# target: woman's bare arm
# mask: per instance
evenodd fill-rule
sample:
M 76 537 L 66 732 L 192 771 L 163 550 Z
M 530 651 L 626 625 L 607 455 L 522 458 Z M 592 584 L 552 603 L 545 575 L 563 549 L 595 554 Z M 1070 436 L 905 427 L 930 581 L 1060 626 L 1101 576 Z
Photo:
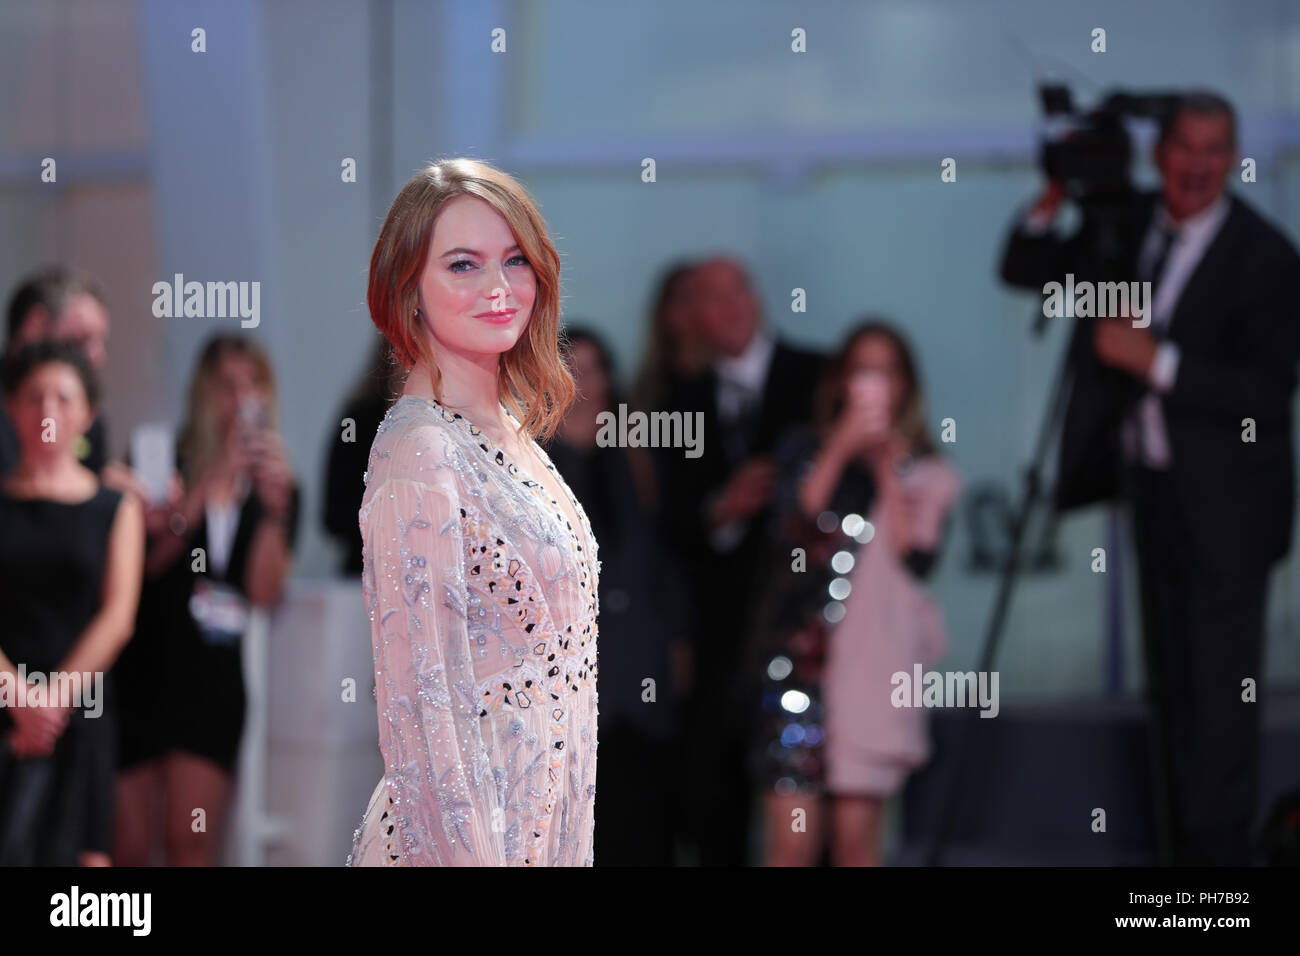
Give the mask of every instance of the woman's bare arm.
M 798 500 L 801 511 L 809 518 L 814 518 L 826 508 L 839 484 L 850 454 L 847 444 L 838 440 L 838 433 L 833 433 L 831 437 L 821 445 L 800 484 L 798 491 Z
M 292 554 L 289 540 L 287 516 L 275 516 L 265 513 L 255 530 L 250 549 L 250 555 L 245 574 L 245 593 L 253 604 L 265 607 L 273 606 L 280 598 L 292 564 Z
M 64 673 L 102 672 L 110 668 L 133 633 L 140 592 L 144 559 L 144 527 L 142 506 L 135 495 L 124 495 L 118 507 L 110 534 L 106 567 L 102 586 L 100 609 L 59 665 L 59 670 Z
M 157 528 L 157 534 L 148 535 L 144 572 L 151 579 L 163 573 L 190 545 L 194 530 L 202 519 L 205 505 L 208 484 L 205 479 L 199 479 L 186 490 L 176 505 L 172 514 L 179 514 L 184 523 L 181 533 L 177 535 L 171 528 L 171 515 Z

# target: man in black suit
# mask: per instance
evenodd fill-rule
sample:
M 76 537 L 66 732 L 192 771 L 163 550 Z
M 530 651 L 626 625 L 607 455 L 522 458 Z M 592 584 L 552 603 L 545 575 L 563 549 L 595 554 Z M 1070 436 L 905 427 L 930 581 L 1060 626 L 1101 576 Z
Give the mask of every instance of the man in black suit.
M 1056 505 L 1064 509 L 1123 494 L 1130 502 L 1141 586 L 1145 659 L 1156 756 L 1156 792 L 1169 859 L 1189 865 L 1243 865 L 1251 862 L 1250 833 L 1258 798 L 1260 707 L 1249 688 L 1262 684 L 1264 618 L 1271 567 L 1289 551 L 1294 517 L 1294 461 L 1291 406 L 1300 356 L 1300 310 L 1294 285 L 1300 258 L 1290 241 L 1239 198 L 1224 192 L 1226 177 L 1235 166 L 1236 124 L 1231 104 L 1211 92 L 1185 95 L 1162 123 L 1155 154 L 1163 185 L 1160 193 L 1138 195 L 1133 216 L 1119 228 L 1122 274 L 1102 278 L 1153 282 L 1147 329 L 1127 317 L 1077 320 L 1073 345 L 1073 388 L 1062 433 Z M 1065 241 L 1050 234 L 1050 221 L 1064 191 L 1055 183 L 1011 235 L 1003 262 L 1003 279 L 1032 288 L 1098 267 L 1090 258 L 1087 230 Z
M 825 363 L 824 356 L 792 345 L 763 328 L 760 304 L 743 266 L 720 256 L 700 263 L 689 278 L 686 292 L 698 334 L 715 357 L 701 375 L 680 384 L 671 395 L 665 410 L 703 414 L 703 450 L 699 458 L 686 458 L 679 449 L 662 454 L 668 538 L 689 572 L 697 626 L 693 642 L 693 676 L 686 707 L 686 815 L 703 865 L 745 865 L 752 796 L 746 760 L 752 717 L 740 678 L 746 638 L 745 623 L 752 604 L 758 560 L 775 470 L 771 453 L 784 430 L 811 419 L 813 394 Z

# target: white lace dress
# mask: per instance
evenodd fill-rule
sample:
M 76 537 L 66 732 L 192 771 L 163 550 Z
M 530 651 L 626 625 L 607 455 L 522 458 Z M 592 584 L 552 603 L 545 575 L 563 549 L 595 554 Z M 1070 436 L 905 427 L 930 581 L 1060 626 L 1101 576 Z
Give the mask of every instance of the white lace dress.
M 391 407 L 373 439 L 359 519 L 364 543 L 363 591 L 371 622 L 380 746 L 386 767 L 356 832 L 347 865 L 592 865 L 597 744 L 597 681 L 598 547 L 584 511 L 539 445 L 531 445 L 567 501 L 558 501 L 464 417 L 432 399 L 406 394 Z

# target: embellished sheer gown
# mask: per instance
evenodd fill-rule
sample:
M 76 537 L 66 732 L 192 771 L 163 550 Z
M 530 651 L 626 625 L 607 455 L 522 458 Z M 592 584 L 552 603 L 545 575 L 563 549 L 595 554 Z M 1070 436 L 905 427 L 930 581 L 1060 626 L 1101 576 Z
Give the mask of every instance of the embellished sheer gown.
M 515 866 L 592 865 L 597 751 L 597 682 L 598 548 L 585 513 L 542 448 L 531 443 L 547 474 L 535 475 L 517 464 L 462 415 L 432 399 L 406 394 L 389 409 L 372 444 L 359 518 L 363 540 L 363 592 L 370 619 L 380 746 L 385 768 L 354 837 L 348 865 Z

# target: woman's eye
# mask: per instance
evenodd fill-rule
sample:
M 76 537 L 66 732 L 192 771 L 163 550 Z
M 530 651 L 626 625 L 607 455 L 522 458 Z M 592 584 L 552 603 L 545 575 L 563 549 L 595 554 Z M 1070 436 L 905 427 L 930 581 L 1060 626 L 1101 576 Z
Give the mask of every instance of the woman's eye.
M 457 268 L 461 266 L 473 267 L 474 265 L 472 261 L 462 259 L 449 264 L 448 269 L 453 272 L 458 274 L 462 274 L 468 270 Z M 531 265 L 524 255 L 518 254 L 507 260 L 507 265 L 515 264 L 527 267 Z

